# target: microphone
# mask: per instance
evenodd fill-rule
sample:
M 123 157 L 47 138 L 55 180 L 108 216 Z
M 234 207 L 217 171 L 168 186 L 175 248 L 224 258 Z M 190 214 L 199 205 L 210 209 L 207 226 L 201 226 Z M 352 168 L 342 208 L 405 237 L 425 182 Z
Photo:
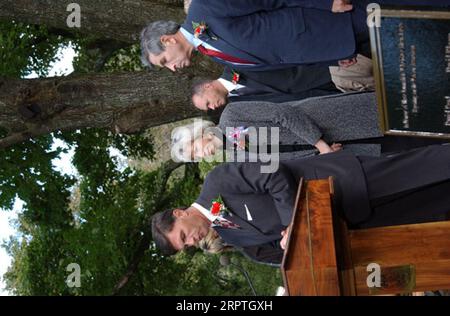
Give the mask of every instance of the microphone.
M 225 267 L 229 266 L 233 266 L 239 270 L 241 272 L 242 272 L 248 283 L 251 289 L 254 296 L 257 296 L 255 289 L 247 272 L 244 268 L 237 264 L 231 262 L 231 259 L 226 255 L 221 255 L 219 259 L 220 264 Z
M 220 264 L 225 267 L 229 265 L 230 265 L 231 261 L 230 263 L 230 259 L 229 257 L 225 255 L 221 255 L 219 259 Z

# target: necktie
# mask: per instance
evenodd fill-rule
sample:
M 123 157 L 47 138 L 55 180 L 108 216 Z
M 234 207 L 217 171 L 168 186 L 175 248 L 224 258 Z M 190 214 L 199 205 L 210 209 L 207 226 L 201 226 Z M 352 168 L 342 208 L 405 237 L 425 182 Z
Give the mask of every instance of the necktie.
M 256 95 L 266 93 L 263 91 L 251 88 L 244 86 L 244 87 L 230 91 L 230 93 L 238 96 L 251 95 Z
M 217 51 L 205 48 L 204 46 L 200 45 L 197 48 L 199 52 L 207 56 L 220 58 L 221 59 L 228 62 L 235 63 L 252 65 L 256 65 L 256 63 L 252 62 L 242 59 Z
M 217 217 L 213 222 L 214 225 L 219 226 L 225 228 L 235 229 L 239 229 L 240 227 L 240 226 L 228 220 L 223 218 Z

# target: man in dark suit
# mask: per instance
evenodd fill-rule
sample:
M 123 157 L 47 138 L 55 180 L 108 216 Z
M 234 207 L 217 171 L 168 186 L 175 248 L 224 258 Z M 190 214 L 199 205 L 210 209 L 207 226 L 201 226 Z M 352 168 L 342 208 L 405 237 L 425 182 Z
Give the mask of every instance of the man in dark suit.
M 226 243 L 241 248 L 252 248 L 256 251 L 269 248 L 284 249 L 289 224 L 291 220 L 298 180 L 302 177 L 307 180 L 334 177 L 335 197 L 334 203 L 337 210 L 352 228 L 363 228 L 407 224 L 443 220 L 447 219 L 450 206 L 450 144 L 426 147 L 385 157 L 358 157 L 345 151 L 297 160 L 284 161 L 275 173 L 260 173 L 261 163 L 228 163 L 220 165 L 210 172 L 206 178 L 200 195 L 193 205 L 184 210 L 176 209 L 155 214 L 152 223 L 153 238 L 158 248 L 166 254 L 172 254 L 189 246 L 195 245 L 207 232 L 211 226 Z
M 225 105 L 230 102 L 245 101 L 264 101 L 278 103 L 304 99 L 312 97 L 341 93 L 332 82 L 329 67 L 318 65 L 307 65 L 269 71 L 260 71 L 256 72 L 246 71 L 235 71 L 226 66 L 220 78 L 215 80 L 202 80 L 195 83 L 192 89 L 192 100 L 194 105 L 199 109 L 204 111 L 217 109 Z
M 366 5 L 371 1 L 365 0 L 355 1 L 354 8 L 344 0 L 225 0 L 218 1 L 193 0 L 191 4 L 185 21 L 181 27 L 177 23 L 160 21 L 151 24 L 143 30 L 141 37 L 142 59 L 145 64 L 166 67 L 173 71 L 190 65 L 192 53 L 196 50 L 203 54 L 211 57 L 217 62 L 239 69 L 257 71 L 278 69 L 300 64 L 322 63 L 328 65 L 335 65 L 340 61 L 342 66 L 350 65 L 356 62 L 354 57 L 356 53 L 368 54 L 367 45 L 368 35 L 366 20 Z M 419 5 L 449 5 L 439 0 L 380 0 L 376 3 L 400 5 L 408 4 Z

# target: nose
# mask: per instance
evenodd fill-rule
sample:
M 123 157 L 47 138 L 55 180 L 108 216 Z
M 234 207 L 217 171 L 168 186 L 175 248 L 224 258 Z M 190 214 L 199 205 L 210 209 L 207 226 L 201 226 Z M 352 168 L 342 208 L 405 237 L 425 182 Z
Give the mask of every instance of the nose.
M 186 243 L 188 246 L 192 246 L 196 244 L 197 241 L 195 237 L 193 236 L 189 238 Z
M 177 68 L 175 64 L 170 64 L 172 65 L 167 65 L 167 68 L 173 72 L 176 72 Z

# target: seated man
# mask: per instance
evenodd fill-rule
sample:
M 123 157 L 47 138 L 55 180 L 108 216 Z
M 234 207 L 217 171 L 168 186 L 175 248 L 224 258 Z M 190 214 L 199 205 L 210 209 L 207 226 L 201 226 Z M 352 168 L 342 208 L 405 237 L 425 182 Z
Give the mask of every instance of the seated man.
M 204 111 L 217 109 L 224 106 L 229 102 L 244 101 L 263 101 L 279 103 L 283 102 L 306 99 L 310 97 L 327 95 L 340 93 L 332 81 L 329 68 L 330 67 L 318 65 L 307 65 L 269 71 L 260 71 L 256 72 L 246 71 L 235 71 L 226 66 L 223 73 L 219 79 L 213 80 L 202 80 L 195 83 L 192 89 L 192 102 L 199 109 Z
M 334 177 L 335 197 L 335 207 L 352 229 L 446 220 L 450 208 L 450 144 L 425 147 L 402 153 L 384 157 L 370 157 L 356 156 L 345 151 L 296 160 L 284 161 L 275 173 L 260 173 L 261 163 L 226 163 L 218 166 L 207 175 L 201 192 L 195 203 L 185 209 L 173 209 L 155 214 L 152 220 L 152 233 L 156 245 L 165 255 L 171 255 L 190 246 L 196 246 L 213 228 L 226 244 L 241 248 L 254 248 L 246 254 L 256 253 L 262 249 L 284 249 L 287 238 L 288 227 L 291 221 L 298 181 L 302 177 L 307 180 Z

